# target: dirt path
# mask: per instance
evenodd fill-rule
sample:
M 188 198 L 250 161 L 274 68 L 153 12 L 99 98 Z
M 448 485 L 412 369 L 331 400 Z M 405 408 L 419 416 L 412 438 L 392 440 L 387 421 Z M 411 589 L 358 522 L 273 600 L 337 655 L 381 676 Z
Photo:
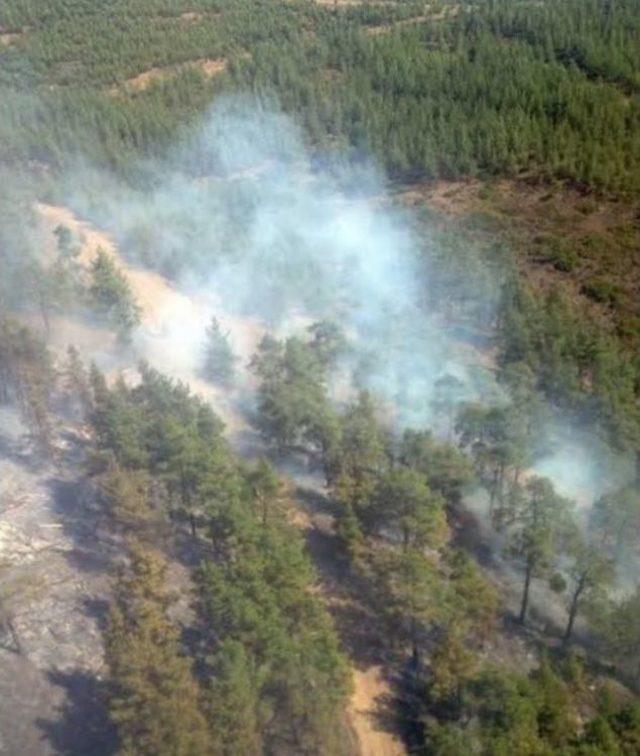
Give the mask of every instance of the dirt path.
M 254 456 L 261 451 L 258 440 L 250 429 L 243 409 L 253 388 L 245 367 L 266 327 L 257 320 L 230 316 L 222 312 L 219 303 L 196 294 L 182 292 L 157 273 L 130 265 L 120 256 L 115 245 L 108 235 L 76 217 L 69 208 L 41 205 L 37 208 L 49 235 L 60 224 L 67 226 L 83 244 L 79 258 L 83 265 L 88 266 L 100 248 L 112 256 L 128 279 L 134 294 L 143 311 L 141 326 L 132 346 L 154 366 L 178 379 L 188 382 L 194 392 L 210 401 L 227 425 L 230 439 L 242 456 Z M 369 658 L 371 639 L 361 630 L 369 623 L 364 615 L 356 637 L 344 637 L 345 629 L 341 627 L 344 645 L 359 652 L 353 668 L 354 691 L 347 710 L 350 723 L 357 737 L 361 756 L 400 756 L 406 752 L 399 738 L 383 728 L 378 713 L 381 703 L 391 698 L 391 690 L 378 660 Z M 192 334 L 202 334 L 213 312 L 229 330 L 234 348 L 240 355 L 242 368 L 238 388 L 231 397 L 198 378 L 197 349 Z M 296 516 L 296 524 L 305 531 L 311 555 L 323 580 L 323 590 L 330 612 L 352 600 L 341 590 L 332 517 L 301 507 Z M 117 370 L 136 364 L 131 354 L 126 355 L 127 363 L 116 358 L 117 346 L 112 344 L 113 354 L 105 355 L 101 348 L 96 355 L 96 329 L 85 324 L 58 322 L 59 336 L 54 335 L 54 341 L 61 350 L 66 348 L 68 338 L 73 335 L 82 352 Z M 317 476 L 307 476 L 302 469 L 287 468 L 286 472 L 301 492 L 314 496 L 325 496 Z M 349 605 L 350 615 L 364 610 Z
M 401 756 L 407 752 L 404 745 L 397 736 L 380 729 L 376 722 L 374 710 L 377 701 L 385 699 L 389 694 L 389 686 L 384 678 L 382 668 L 378 666 L 372 666 L 364 670 L 354 669 L 354 691 L 350 703 L 350 718 L 357 735 L 361 750 L 362 756 Z
M 359 745 L 359 753 L 363 756 L 401 756 L 407 752 L 403 742 L 396 732 L 394 692 L 388 678 L 389 670 L 385 668 L 383 643 L 384 631 L 378 625 L 377 619 L 362 600 L 362 594 L 356 578 L 351 572 L 335 533 L 335 521 L 323 478 L 318 471 L 308 471 L 304 460 L 294 459 L 284 464 L 281 471 L 292 480 L 296 502 L 293 520 L 297 527 L 304 533 L 308 551 L 314 563 L 320 579 L 319 591 L 323 597 L 352 664 L 353 674 L 353 691 L 348 708 L 348 718 Z

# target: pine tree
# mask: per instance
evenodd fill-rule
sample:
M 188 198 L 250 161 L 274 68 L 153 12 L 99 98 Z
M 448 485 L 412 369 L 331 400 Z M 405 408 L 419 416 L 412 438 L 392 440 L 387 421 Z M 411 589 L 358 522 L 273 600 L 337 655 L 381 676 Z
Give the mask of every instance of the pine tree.
M 214 753 L 207 724 L 201 709 L 200 690 L 192 674 L 190 662 L 180 654 L 178 630 L 166 617 L 170 601 L 166 589 L 166 564 L 158 553 L 133 545 L 130 566 L 122 571 L 115 588 L 115 598 L 110 614 L 106 640 L 111 692 L 109 703 L 110 715 L 117 727 L 122 753 L 135 756 L 201 756 Z
M 216 745 L 216 752 L 224 756 L 257 756 L 263 752 L 259 718 L 260 700 L 260 683 L 259 676 L 243 645 L 235 641 L 225 640 L 215 656 L 214 673 L 208 698 L 209 719 L 213 732 Z
M 204 371 L 205 377 L 213 382 L 218 382 L 226 386 L 230 385 L 234 376 L 236 358 L 232 350 L 229 339 L 229 333 L 224 333 L 216 317 L 212 317 L 206 332 Z

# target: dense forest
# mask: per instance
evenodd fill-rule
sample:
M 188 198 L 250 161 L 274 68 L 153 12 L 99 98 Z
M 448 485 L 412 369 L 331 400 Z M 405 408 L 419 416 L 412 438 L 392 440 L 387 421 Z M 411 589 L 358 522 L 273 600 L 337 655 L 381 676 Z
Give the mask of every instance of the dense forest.
M 73 582 L 100 638 L 87 706 L 101 753 L 196 755 L 411 753 L 635 755 L 640 747 L 640 7 L 634 0 L 480 0 L 476 2 L 257 0 L 4 0 L 0 16 L 0 412 L 0 491 L 0 751 L 20 703 L 4 693 L 16 656 L 39 668 L 19 636 L 24 565 L 4 543 L 18 537 L 5 521 L 18 499 L 7 482 L 17 469 L 34 485 L 71 491 L 85 509 L 68 515 L 58 500 L 51 531 L 87 517 L 85 542 L 71 549 L 69 564 L 94 548 L 98 570 Z M 94 753 L 44 722 L 39 712 L 37 746 L 8 741 L 9 753 Z M 215 142 L 219 102 L 230 112 L 256 109 L 254 129 Z M 363 716 L 361 678 L 373 668 L 384 682 Z M 54 707 L 65 728 L 79 727 L 72 701 Z M 582 471 L 590 484 L 564 485 Z M 56 666 L 38 673 L 51 682 Z

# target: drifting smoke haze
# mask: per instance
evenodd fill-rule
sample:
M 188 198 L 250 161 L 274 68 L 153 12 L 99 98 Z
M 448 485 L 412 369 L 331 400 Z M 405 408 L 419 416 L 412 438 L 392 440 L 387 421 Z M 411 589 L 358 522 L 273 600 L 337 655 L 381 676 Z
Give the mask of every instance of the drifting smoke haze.
M 421 246 L 409 215 L 389 203 L 382 178 L 372 165 L 348 169 L 310 155 L 301 132 L 291 119 L 275 109 L 248 99 L 232 98 L 218 103 L 207 118 L 160 162 L 142 166 L 147 185 L 134 189 L 86 165 L 67 176 L 65 202 L 79 215 L 106 229 L 130 264 L 159 271 L 144 310 L 152 313 L 134 338 L 134 350 L 156 367 L 192 384 L 198 384 L 207 322 L 215 314 L 229 331 L 243 368 L 266 331 L 281 337 L 300 332 L 312 322 L 326 317 L 342 325 L 352 347 L 334 375 L 331 388 L 336 401 L 348 399 L 356 386 L 370 389 L 383 401 L 396 432 L 404 427 L 433 428 L 440 436 L 448 433 L 432 407 L 437 380 L 451 375 L 460 381 L 456 401 L 478 400 L 492 405 L 508 402 L 485 350 L 452 328 L 434 301 L 444 302 L 456 287 L 476 287 L 475 330 L 488 334 L 493 324 L 501 281 L 500 272 L 477 257 L 473 270 L 447 277 L 443 290 L 438 268 L 444 259 L 435 237 Z M 591 435 L 571 429 L 569 421 L 556 417 L 548 428 L 549 448 L 533 466 L 533 472 L 550 477 L 560 492 L 587 508 L 598 496 L 632 477 L 631 467 Z M 235 393 L 244 409 L 250 404 L 250 378 L 243 369 Z M 169 298 L 165 276 L 178 289 Z M 202 381 L 197 387 L 212 394 Z M 226 401 L 218 392 L 218 407 Z
M 436 316 L 429 314 L 428 267 L 407 218 L 385 200 L 382 182 L 372 166 L 347 175 L 315 165 L 296 126 L 284 115 L 242 100 L 229 100 L 215 108 L 200 131 L 173 152 L 162 165 L 149 168 L 152 187 L 144 190 L 130 190 L 99 173 L 84 171 L 81 180 L 76 173 L 69 185 L 84 189 L 70 192 L 68 202 L 82 217 L 89 217 L 112 234 L 123 254 L 135 264 L 154 267 L 177 282 L 180 289 L 198 300 L 211 302 L 210 309 L 219 317 L 250 318 L 276 334 L 287 335 L 318 319 L 329 318 L 342 325 L 354 349 L 342 368 L 396 409 L 399 424 L 423 426 L 432 422 L 431 399 L 435 382 L 444 375 L 454 375 L 464 386 L 460 399 L 497 398 L 501 392 L 481 360 L 470 361 L 469 346 L 449 337 Z M 193 324 L 176 313 L 169 319 L 178 353 L 201 354 L 206 319 L 195 333 Z M 165 354 L 166 361 L 177 355 Z

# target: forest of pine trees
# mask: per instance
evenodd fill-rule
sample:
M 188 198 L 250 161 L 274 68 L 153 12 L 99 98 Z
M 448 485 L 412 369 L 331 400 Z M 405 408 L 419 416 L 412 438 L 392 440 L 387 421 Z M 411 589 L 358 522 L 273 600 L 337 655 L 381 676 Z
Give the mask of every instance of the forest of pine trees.
M 0 8 L 0 188 L 0 259 L 0 404 L 18 409 L 37 465 L 60 466 L 69 423 L 81 427 L 85 444 L 78 470 L 106 520 L 115 553 L 103 630 L 105 657 L 104 703 L 123 755 L 353 754 L 354 740 L 347 714 L 354 674 L 352 628 L 327 596 L 296 515 L 302 499 L 280 467 L 300 465 L 321 478 L 323 515 L 334 528 L 320 535 L 336 560 L 331 580 L 358 602 L 393 686 L 388 717 L 414 754 L 551 754 L 631 756 L 640 752 L 640 590 L 636 573 L 640 550 L 640 336 L 635 238 L 640 179 L 640 5 L 632 0 L 480 0 L 470 3 L 330 3 L 248 0 L 5 0 Z M 341 176 L 372 159 L 393 186 L 481 185 L 489 208 L 493 181 L 578 194 L 583 203 L 608 202 L 633 218 L 616 230 L 628 255 L 600 271 L 598 237 L 533 240 L 524 255 L 511 250 L 516 225 L 496 232 L 489 212 L 465 218 L 424 209 L 409 221 L 419 244 L 420 298 L 437 320 L 485 348 L 498 399 L 466 397 L 461 381 L 442 367 L 429 405 L 434 427 L 400 427 L 381 398 L 356 376 L 348 394 L 335 399 L 334 384 L 350 355 L 350 334 L 328 319 L 283 334 L 265 333 L 246 360 L 217 316 L 202 324 L 194 379 L 203 379 L 199 394 L 143 361 L 135 371 L 101 370 L 78 348 L 53 340 L 59 319 L 70 314 L 112 336 L 124 360 L 131 356 L 144 313 L 117 258 L 100 248 L 88 264 L 79 259 L 83 238 L 60 224 L 46 245 L 36 203 L 65 203 L 77 167 L 91 165 L 128 186 L 152 192 L 172 144 L 188 142 L 195 125 L 217 98 L 239 92 L 283 108 L 303 130 L 314 160 Z M 547 449 L 548 419 L 554 415 L 636 465 L 637 474 L 580 506 L 533 467 Z M 261 453 L 244 460 L 205 395 L 236 400 L 242 372 L 255 394 L 243 409 Z M 148 243 L 143 263 L 176 282 L 199 262 L 196 245 L 169 261 Z M 231 262 L 245 240 L 241 219 L 213 252 Z M 193 180 L 206 181 L 211 166 L 197 157 L 180 169 Z M 487 503 L 487 537 L 467 504 L 473 496 Z M 542 623 L 535 596 L 560 609 L 555 622 Z M 286 286 L 275 281 L 273 299 L 284 312 Z M 156 70 L 147 86 L 132 87 L 127 81 Z M 530 273 L 541 246 L 545 276 Z M 212 76 L 201 61 L 225 61 Z M 509 597 L 498 572 L 509 575 Z

